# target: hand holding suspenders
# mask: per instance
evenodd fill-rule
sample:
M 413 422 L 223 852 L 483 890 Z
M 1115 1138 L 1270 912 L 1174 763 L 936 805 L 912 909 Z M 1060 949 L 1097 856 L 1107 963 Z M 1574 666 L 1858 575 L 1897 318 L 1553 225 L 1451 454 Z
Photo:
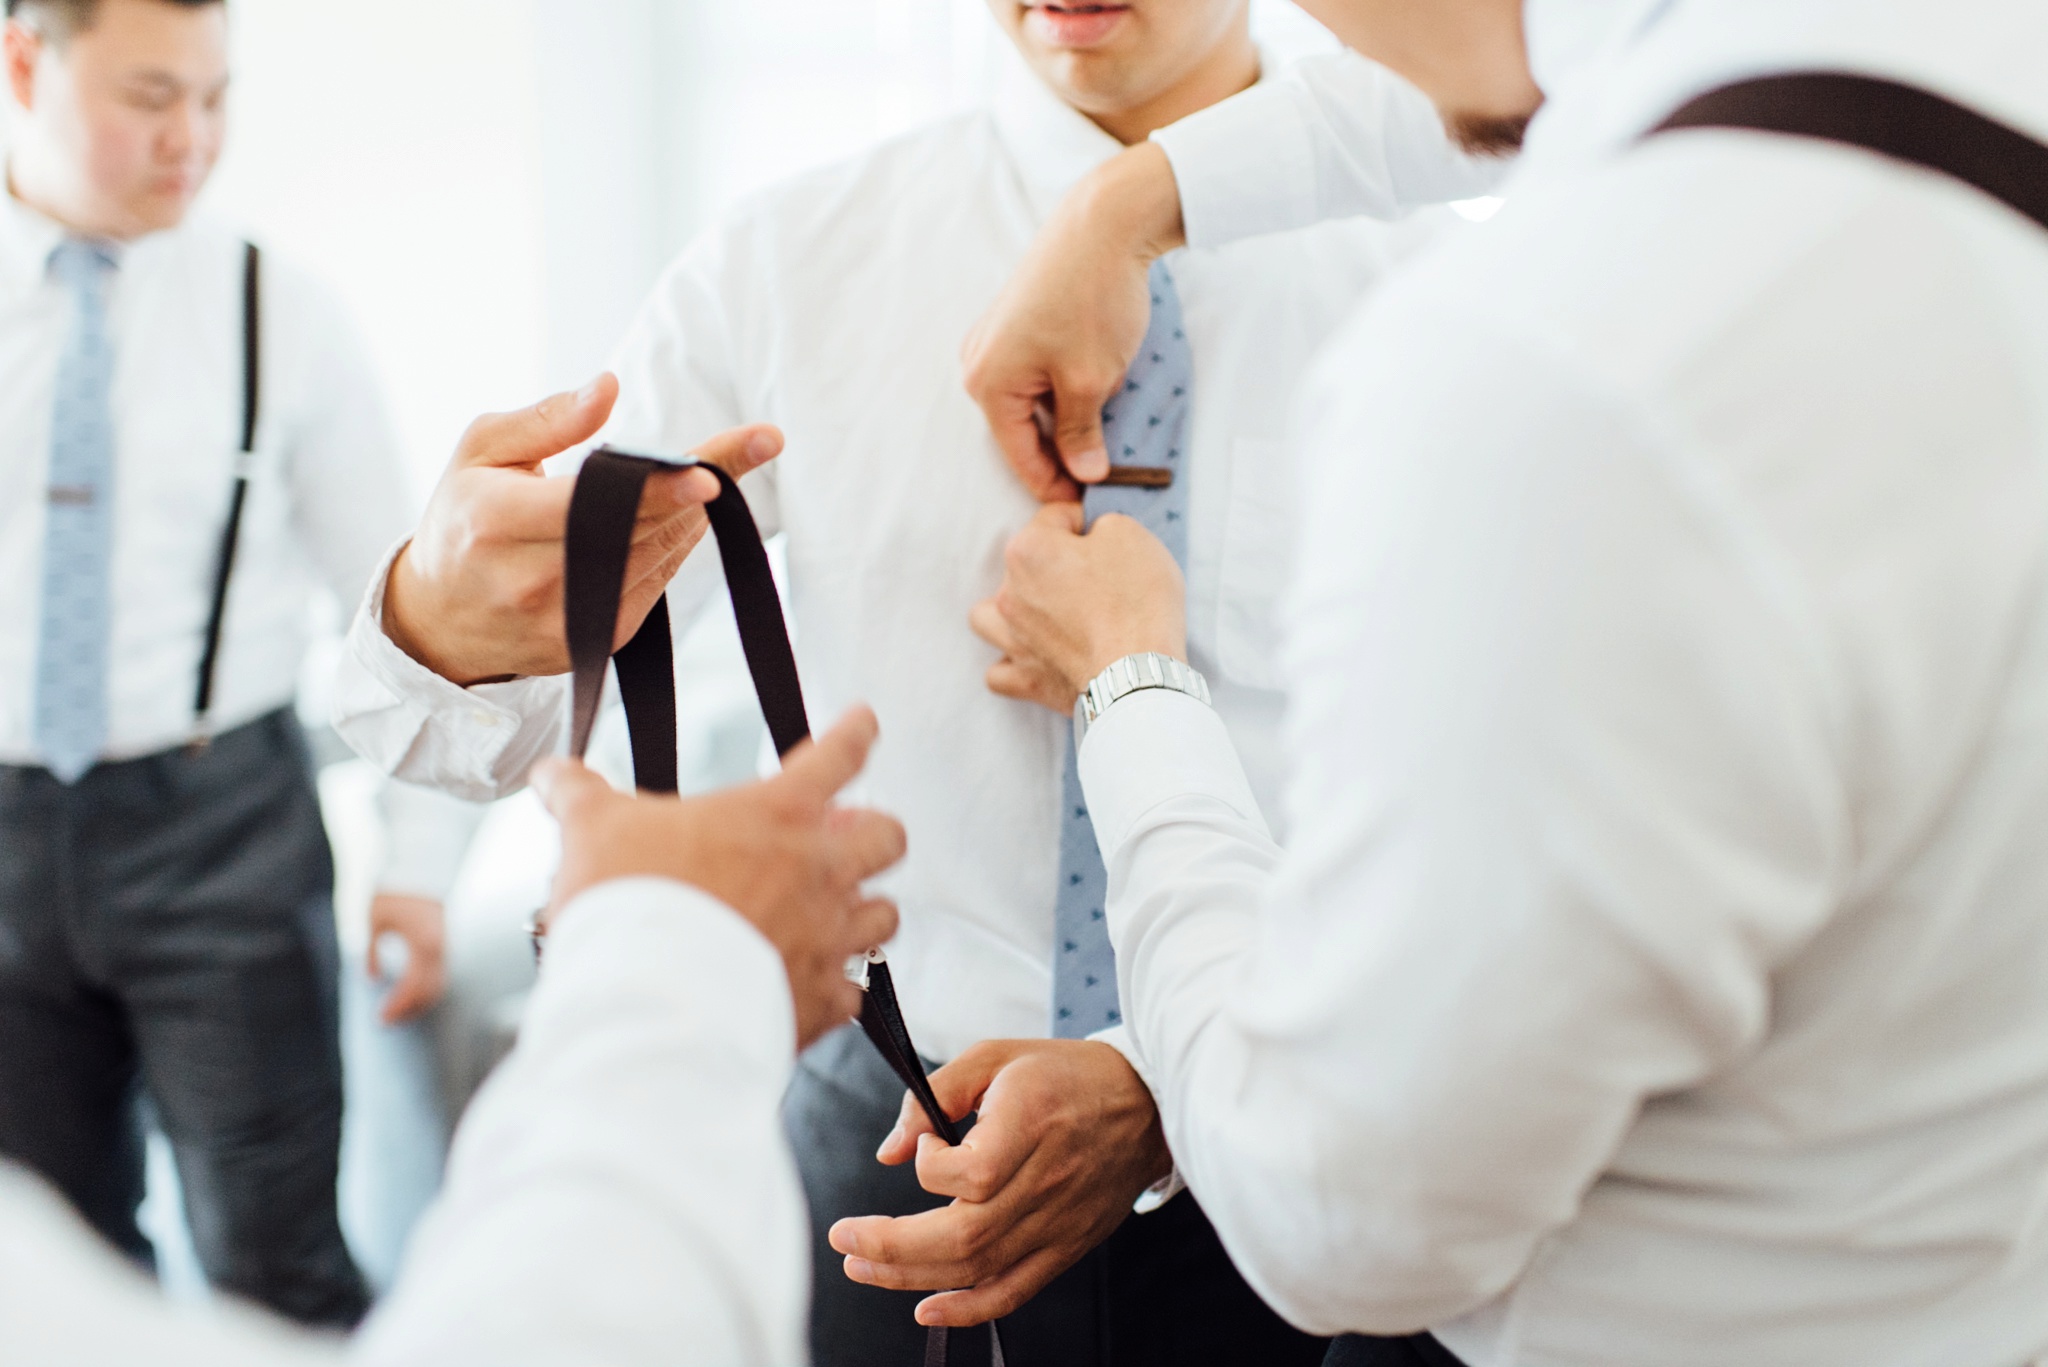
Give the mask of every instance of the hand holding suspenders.
M 653 794 L 676 792 L 678 746 L 672 631 L 665 596 L 657 600 L 636 634 L 614 654 L 612 648 L 640 497 L 650 474 L 697 465 L 717 478 L 721 494 L 706 506 L 727 582 L 745 658 L 777 753 L 784 756 L 811 736 L 801 685 L 765 547 L 744 497 L 731 475 L 713 464 L 635 455 L 604 447 L 587 456 L 572 494 L 565 541 L 564 599 L 566 633 L 573 669 L 569 751 L 579 760 L 586 752 L 601 700 L 608 661 L 615 667 L 629 728 L 636 786 Z M 914 1096 L 942 1141 L 957 1145 L 962 1132 L 937 1101 L 906 1026 L 885 956 L 877 948 L 868 954 L 860 1024 L 871 1042 Z M 927 1338 L 926 1367 L 945 1367 L 950 1331 L 934 1327 Z M 994 1363 L 1002 1362 L 1000 1337 L 994 1327 Z

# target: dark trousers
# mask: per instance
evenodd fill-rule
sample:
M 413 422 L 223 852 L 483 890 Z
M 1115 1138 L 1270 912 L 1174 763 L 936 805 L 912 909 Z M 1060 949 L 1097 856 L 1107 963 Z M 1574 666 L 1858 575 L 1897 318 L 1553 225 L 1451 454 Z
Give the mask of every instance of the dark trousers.
M 1158 1211 L 1128 1219 L 1111 1238 L 1001 1324 L 1007 1367 L 1164 1367 L 1168 1364 L 1255 1364 L 1259 1367 L 1318 1367 L 1329 1345 L 1291 1328 L 1264 1304 L 1237 1273 L 1192 1195 L 1185 1192 Z M 858 1215 L 907 1215 L 948 1203 L 920 1188 L 911 1165 L 885 1169 L 873 1154 L 896 1120 L 903 1088 L 856 1027 L 828 1036 L 802 1058 L 784 1105 L 784 1120 L 802 1170 L 813 1228 L 814 1280 L 811 1339 L 815 1367 L 914 1367 L 923 1362 L 926 1333 L 913 1319 L 913 1307 L 927 1294 L 870 1288 L 848 1280 L 825 1235 L 837 1219 Z M 987 1331 L 954 1331 L 949 1367 L 979 1367 L 989 1359 Z
M 113 1244 L 147 1265 L 152 1251 L 135 1223 L 144 1178 L 136 1102 L 146 1096 L 175 1152 L 195 1245 L 212 1285 L 310 1325 L 352 1326 L 367 1309 L 367 1291 L 339 1232 L 336 1191 L 342 1095 L 337 1020 L 338 955 L 331 908 L 332 864 L 303 740 L 293 716 L 281 712 L 218 737 L 209 748 L 99 766 L 70 787 L 40 769 L 0 767 L 0 1152 L 43 1174 Z
M 1375 1338 L 1347 1335 L 1332 1342 L 1324 1367 L 1464 1367 L 1462 1362 L 1428 1333 L 1395 1339 Z

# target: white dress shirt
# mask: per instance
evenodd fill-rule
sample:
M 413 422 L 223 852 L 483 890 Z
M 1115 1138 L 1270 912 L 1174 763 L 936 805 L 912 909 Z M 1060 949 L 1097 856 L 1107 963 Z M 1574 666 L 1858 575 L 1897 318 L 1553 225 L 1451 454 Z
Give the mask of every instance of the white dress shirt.
M 1555 91 L 1504 213 L 1382 292 L 1320 360 L 1301 414 L 1303 548 L 1285 619 L 1292 842 L 1282 854 L 1216 716 L 1184 696 L 1149 692 L 1117 704 L 1090 730 L 1080 764 L 1107 859 L 1125 1014 L 1180 1166 L 1246 1277 L 1293 1321 L 1317 1330 L 1434 1331 L 1472 1367 L 2012 1367 L 2048 1354 L 2048 279 L 2048 234 L 1970 189 L 1857 152 L 1757 134 L 1693 133 L 1627 145 L 1689 96 L 1740 73 L 1843 65 L 1920 81 L 2048 137 L 2048 11 L 2030 0 L 1681 0 L 1608 71 Z
M 785 533 L 796 648 L 814 724 L 825 725 L 859 700 L 878 710 L 883 736 L 859 795 L 906 821 L 910 857 L 881 884 L 902 906 L 902 930 L 889 952 L 910 1025 L 925 1053 L 946 1059 L 984 1038 L 1045 1036 L 1049 1025 L 1059 803 L 1068 719 L 988 693 L 982 679 L 996 655 L 968 630 L 969 609 L 1000 586 L 1004 545 L 1036 508 L 1005 464 L 960 379 L 959 347 L 1065 191 L 1119 145 L 1015 63 L 993 107 L 913 131 L 850 163 L 798 178 L 744 203 L 667 272 L 617 359 L 623 398 L 604 439 L 627 448 L 684 451 L 720 429 L 762 420 L 784 428 L 788 451 L 744 486 L 764 533 Z M 1171 257 L 1190 332 L 1195 362 L 1188 582 L 1192 649 L 1261 791 L 1279 792 L 1279 709 L 1272 629 L 1290 544 L 1286 403 L 1319 342 L 1381 275 L 1401 239 L 1382 225 L 1327 225 L 1296 238 Z M 400 654 L 381 631 L 373 589 L 344 665 L 336 725 L 358 750 L 403 777 L 478 798 L 510 791 L 559 736 L 565 683 L 542 679 L 459 691 Z M 677 621 L 726 607 L 714 548 L 695 553 L 670 592 Z
M 198 665 L 242 436 L 244 242 L 218 226 L 196 221 L 124 246 L 109 284 L 108 323 L 116 360 L 112 399 L 115 440 L 107 759 L 122 760 L 174 748 L 193 738 Z M 385 550 L 409 527 L 413 511 L 395 437 L 378 388 L 346 317 L 314 282 L 289 264 L 267 255 L 263 264 L 262 396 L 257 448 L 216 675 L 212 730 L 224 731 L 291 703 L 299 681 L 316 591 L 353 606 Z M 37 765 L 33 718 L 54 384 L 72 317 L 70 292 L 47 269 L 64 230 L 9 194 L 0 194 L 0 764 Z M 393 792 L 391 854 L 384 886 L 436 897 L 446 891 L 449 835 L 462 825 L 441 803 Z
M 1389 221 L 1424 206 L 1491 194 L 1512 165 L 1507 159 L 1469 155 L 1454 144 L 1430 98 L 1398 75 L 1349 49 L 1299 60 L 1286 74 L 1152 134 L 1176 169 L 1185 236 L 1194 247 L 1214 247 L 1262 234 L 1300 229 L 1332 219 L 1362 214 Z
M 398 1285 L 347 1349 L 240 1310 L 199 1317 L 175 1310 L 88 1234 L 55 1197 L 20 1173 L 0 1166 L 0 1338 L 9 1367 L 447 1367 L 457 1363 L 504 1367 L 792 1367 L 805 1361 L 804 1326 L 809 1274 L 804 1206 L 777 1117 L 794 1050 L 793 1015 L 784 968 L 774 948 L 728 908 L 682 885 L 652 879 L 615 882 L 589 892 L 559 918 L 518 1045 L 463 1118 L 443 1192 L 414 1239 Z

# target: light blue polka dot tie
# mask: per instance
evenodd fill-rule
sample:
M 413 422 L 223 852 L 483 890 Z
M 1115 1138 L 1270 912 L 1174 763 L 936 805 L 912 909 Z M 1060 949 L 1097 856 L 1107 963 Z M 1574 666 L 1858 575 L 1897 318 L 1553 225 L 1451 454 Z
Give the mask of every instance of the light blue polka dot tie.
M 1152 311 L 1147 335 L 1127 375 L 1124 388 L 1104 409 L 1104 436 L 1113 465 L 1169 467 L 1176 477 L 1167 489 L 1091 486 L 1084 494 L 1084 511 L 1090 522 L 1106 512 L 1127 514 L 1156 534 L 1184 567 L 1186 562 L 1188 487 L 1184 459 L 1189 428 L 1192 357 L 1174 281 L 1162 261 L 1151 272 Z M 1114 956 L 1106 925 L 1106 874 L 1080 782 L 1071 729 L 1068 738 L 1060 839 L 1060 869 L 1055 929 L 1052 1035 L 1059 1038 L 1080 1038 L 1121 1022 Z
M 70 288 L 74 309 L 71 329 L 58 365 L 53 415 L 39 641 L 35 675 L 34 737 L 45 764 L 63 783 L 75 783 L 98 759 L 106 738 L 111 608 L 110 577 L 114 439 L 110 398 L 114 359 L 107 328 L 106 295 L 116 258 L 101 244 L 72 239 L 57 247 L 49 263 L 52 276 Z

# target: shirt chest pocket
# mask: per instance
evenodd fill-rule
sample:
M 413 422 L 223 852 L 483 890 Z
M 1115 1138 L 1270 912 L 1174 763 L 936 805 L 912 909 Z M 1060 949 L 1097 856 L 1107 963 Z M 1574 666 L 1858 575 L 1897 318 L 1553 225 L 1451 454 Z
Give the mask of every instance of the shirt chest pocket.
M 1233 444 L 1218 598 L 1217 661 L 1229 681 L 1245 687 L 1272 690 L 1281 688 L 1283 676 L 1278 658 L 1280 606 L 1291 578 L 1297 523 L 1292 459 L 1286 443 L 1270 439 L 1238 438 Z

